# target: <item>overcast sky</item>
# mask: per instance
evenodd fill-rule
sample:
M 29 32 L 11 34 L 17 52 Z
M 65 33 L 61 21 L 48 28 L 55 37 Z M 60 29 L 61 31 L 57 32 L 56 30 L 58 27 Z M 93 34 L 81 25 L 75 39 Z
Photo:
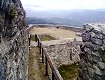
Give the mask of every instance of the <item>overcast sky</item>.
M 105 9 L 105 0 L 21 0 L 22 3 L 24 8 L 26 9 L 39 10 L 39 11 L 42 10 L 40 11 L 45 10 L 64 10 L 79 9 Z

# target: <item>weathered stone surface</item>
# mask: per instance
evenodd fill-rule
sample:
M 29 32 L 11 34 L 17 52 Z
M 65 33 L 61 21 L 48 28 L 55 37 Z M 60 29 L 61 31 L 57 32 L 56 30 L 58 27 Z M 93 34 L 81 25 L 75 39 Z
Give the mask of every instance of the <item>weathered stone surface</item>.
M 98 62 L 98 67 L 101 69 L 105 69 L 105 63 L 101 62 Z
M 92 54 L 92 51 L 88 48 L 85 47 L 84 50 L 86 53 L 91 54 Z
M 94 28 L 90 25 L 87 24 L 83 26 L 83 30 L 86 30 L 84 31 L 89 32 L 93 30 Z
M 92 67 L 89 67 L 88 69 L 89 77 L 90 75 L 92 79 L 93 76 L 95 71 Z
M 81 80 L 104 80 L 105 78 L 105 24 L 97 23 L 99 24 L 87 24 L 89 25 L 86 24 L 84 29 L 83 27 L 83 32 L 82 36 L 83 35 L 82 37 L 83 41 L 83 45 L 80 46 L 81 50 L 80 57 L 79 70 L 79 74 L 78 79 Z
M 27 68 L 28 52 L 28 41 L 27 37 L 28 38 L 27 34 L 28 34 L 26 30 L 27 26 L 26 28 L 27 24 L 26 23 L 25 12 L 20 1 L 21 0 L 0 0 L 0 80 L 26 80 L 28 79 L 27 76 L 28 73 L 27 72 L 28 69 Z
M 93 65 L 93 68 L 96 70 L 94 70 L 97 75 L 102 75 L 102 72 L 101 71 L 97 66 Z
M 94 38 L 102 39 L 103 37 L 103 35 L 101 34 L 97 34 L 93 32 L 91 32 L 91 37 Z
M 98 51 L 99 50 L 101 46 L 99 45 L 94 44 L 94 48 L 93 46 L 94 51 Z
M 91 38 L 90 34 L 84 33 L 82 35 L 82 40 L 85 41 L 89 42 L 90 40 L 90 36 Z
M 100 56 L 102 57 L 102 60 L 105 64 L 105 54 Z
M 105 39 L 103 39 L 103 43 L 105 46 Z
M 49 46 L 47 47 L 46 45 L 46 50 L 47 50 L 49 55 L 53 60 L 56 66 L 57 67 L 58 67 L 65 64 L 66 65 L 72 64 L 78 62 L 79 62 L 80 58 L 79 57 L 80 51 L 79 42 L 75 40 L 68 43 L 64 44 L 58 44 Z
M 101 39 L 95 38 L 91 38 L 91 42 L 94 44 L 98 45 L 102 45 L 103 44 Z

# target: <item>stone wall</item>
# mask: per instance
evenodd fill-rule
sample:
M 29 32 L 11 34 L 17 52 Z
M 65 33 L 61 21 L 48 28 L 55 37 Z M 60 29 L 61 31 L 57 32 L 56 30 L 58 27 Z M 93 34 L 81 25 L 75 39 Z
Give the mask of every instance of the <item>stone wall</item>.
M 54 62 L 56 66 L 56 67 L 60 67 L 62 65 L 68 65 L 74 63 L 79 62 L 80 58 L 79 57 L 80 51 L 79 42 L 75 40 L 68 43 L 64 44 L 59 44 L 51 45 L 47 47 L 46 48 L 47 51 L 49 55 L 52 59 Z
M 0 0 L 0 80 L 27 80 L 28 70 L 27 61 L 28 63 L 28 35 L 27 37 L 28 32 L 26 31 L 27 25 L 26 23 L 25 12 L 20 1 L 21 0 Z
M 98 23 L 96 24 L 87 24 L 83 26 L 83 31 L 82 35 L 83 45 L 79 46 L 81 47 L 80 59 L 79 70 L 79 75 L 78 80 L 105 80 L 105 24 L 103 23 Z

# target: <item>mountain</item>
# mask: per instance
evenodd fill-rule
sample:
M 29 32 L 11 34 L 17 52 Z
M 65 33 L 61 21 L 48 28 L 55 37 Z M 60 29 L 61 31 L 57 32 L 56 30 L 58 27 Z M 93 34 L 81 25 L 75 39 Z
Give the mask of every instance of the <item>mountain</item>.
M 58 17 L 54 18 L 56 17 L 48 18 L 38 18 L 32 17 L 28 17 L 27 20 L 28 24 L 50 24 L 57 25 L 55 24 L 60 25 L 65 25 L 78 26 L 81 24 L 75 21 L 63 18 L 56 18 Z
M 57 10 L 53 11 L 36 11 L 30 12 L 33 14 L 29 15 L 27 13 L 28 18 L 27 18 L 29 25 L 30 23 L 41 24 L 59 24 L 63 25 L 61 24 L 65 25 L 80 26 L 84 24 L 84 23 L 88 23 L 101 22 L 105 22 L 105 11 L 104 9 L 100 9 L 98 10 L 63 10 L 55 11 Z

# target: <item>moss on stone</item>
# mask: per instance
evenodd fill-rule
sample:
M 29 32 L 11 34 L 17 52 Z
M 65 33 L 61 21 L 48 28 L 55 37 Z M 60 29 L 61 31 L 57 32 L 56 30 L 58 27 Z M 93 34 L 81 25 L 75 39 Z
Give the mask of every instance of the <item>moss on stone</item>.
M 15 6 L 13 5 L 9 5 L 8 12 L 8 13 L 12 20 L 13 19 L 14 19 L 17 14 L 17 10 Z
M 63 65 L 58 68 L 59 71 L 61 75 L 64 79 L 65 80 L 76 80 L 78 75 L 78 64 L 74 64 L 70 65 Z

